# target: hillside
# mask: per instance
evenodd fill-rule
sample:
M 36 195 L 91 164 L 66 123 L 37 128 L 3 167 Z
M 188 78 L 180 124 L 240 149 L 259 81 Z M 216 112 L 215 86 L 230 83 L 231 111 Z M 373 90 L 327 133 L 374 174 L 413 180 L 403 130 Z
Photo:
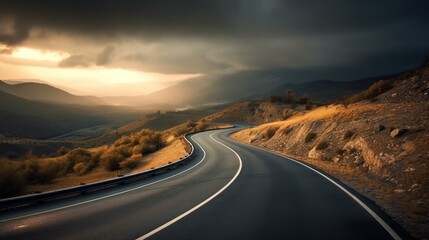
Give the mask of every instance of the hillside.
M 343 81 L 321 80 L 307 82 L 294 84 L 288 83 L 278 87 L 271 91 L 267 94 L 263 95 L 265 97 L 270 95 L 275 96 L 282 96 L 286 91 L 291 90 L 296 94 L 301 96 L 304 95 L 309 96 L 313 99 L 321 101 L 330 101 L 330 102 L 338 100 L 341 96 L 351 95 L 366 89 L 374 83 L 380 80 L 384 79 L 388 79 L 393 77 L 396 75 L 386 75 L 382 76 L 378 76 L 369 78 L 360 79 L 351 81 Z
M 105 105 L 106 103 L 101 99 L 96 97 L 90 96 L 79 96 L 73 95 L 63 90 L 54 87 L 47 84 L 31 82 L 27 82 L 15 84 L 9 84 L 4 81 L 0 81 L 0 91 L 1 91 L 29 100 L 43 102 L 59 104 L 64 104 L 91 105 Z
M 244 71 L 239 73 L 220 75 L 215 75 L 205 76 L 184 80 L 173 86 L 155 92 L 147 95 L 134 97 L 108 97 L 103 99 L 110 103 L 117 104 L 139 106 L 147 106 L 171 109 L 174 108 L 180 108 L 190 106 L 198 106 L 213 105 L 240 101 L 254 96 L 263 94 L 273 89 L 273 87 L 279 86 L 288 81 L 289 74 L 277 71 Z
M 221 75 L 211 75 L 198 77 L 184 80 L 174 85 L 147 95 L 130 97 L 105 97 L 102 99 L 111 104 L 115 104 L 129 106 L 137 106 L 145 108 L 158 109 L 169 109 L 204 106 L 231 103 L 250 99 L 257 100 L 266 99 L 269 95 L 283 96 L 286 90 L 291 90 L 300 95 L 308 95 L 312 100 L 333 101 L 344 95 L 352 94 L 361 91 L 365 89 L 377 80 L 392 77 L 387 75 L 349 81 L 333 81 L 329 80 L 309 81 L 305 73 L 282 70 L 253 70 Z
M 205 121 L 212 122 L 221 122 L 227 123 L 234 122 L 257 123 L 264 123 L 284 120 L 305 109 L 305 105 L 297 105 L 289 104 L 278 102 L 273 103 L 268 101 L 244 101 L 230 106 L 222 110 L 212 114 L 204 118 Z
M 105 106 L 95 107 L 87 107 L 75 105 L 61 105 L 44 103 L 32 101 L 25 99 L 0 91 L 0 134 L 9 137 L 18 137 L 42 139 L 50 138 L 73 131 L 98 125 L 103 124 L 129 121 L 138 117 L 140 113 L 118 108 Z
M 270 149 L 312 164 L 330 173 L 358 190 L 384 208 L 398 222 L 417 237 L 425 238 L 429 236 L 429 168 L 429 62 L 419 69 L 405 73 L 389 81 L 379 82 L 367 90 L 350 98 L 344 105 L 331 105 L 296 115 L 284 121 L 270 123 L 239 132 L 232 136 L 237 140 Z

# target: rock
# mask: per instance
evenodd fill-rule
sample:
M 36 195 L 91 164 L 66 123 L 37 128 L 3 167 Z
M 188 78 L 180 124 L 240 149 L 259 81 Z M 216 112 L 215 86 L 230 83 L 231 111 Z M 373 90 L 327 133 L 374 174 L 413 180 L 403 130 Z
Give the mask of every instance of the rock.
M 385 126 L 379 123 L 376 123 L 373 128 L 374 128 L 374 131 L 378 132 L 384 130 L 385 128 Z
M 397 93 L 394 93 L 390 95 L 392 96 L 390 97 L 395 98 L 397 95 Z
M 408 131 L 407 129 L 397 128 L 395 129 L 390 132 L 390 136 L 393 138 L 402 136 L 404 134 Z
M 403 189 L 395 189 L 394 192 L 397 193 L 403 193 L 406 191 Z
M 364 167 L 368 167 L 370 171 L 377 170 L 381 169 L 383 167 L 383 163 L 381 160 L 381 158 L 374 153 L 373 149 L 370 148 L 370 144 L 367 143 L 362 137 L 358 137 L 353 140 L 348 142 L 344 147 L 344 149 L 347 149 L 351 156 L 356 155 L 359 153 L 360 157 L 356 156 L 354 160 L 355 164 L 359 164 L 363 159 L 364 163 Z M 356 150 L 359 149 L 359 151 Z
M 417 82 L 413 84 L 412 88 L 414 89 L 418 89 L 423 85 L 419 82 Z

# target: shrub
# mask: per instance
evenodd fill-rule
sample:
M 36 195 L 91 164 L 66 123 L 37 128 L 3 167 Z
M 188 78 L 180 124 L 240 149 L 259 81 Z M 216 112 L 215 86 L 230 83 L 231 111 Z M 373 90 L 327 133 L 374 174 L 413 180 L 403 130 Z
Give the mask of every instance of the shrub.
M 74 167 L 77 163 L 84 162 L 86 163 L 91 161 L 92 159 L 92 155 L 90 151 L 86 149 L 81 148 L 78 148 L 71 150 L 66 156 L 64 161 L 66 162 L 62 163 L 62 167 L 58 170 L 62 172 L 61 173 L 60 175 L 64 175 L 70 172 L 74 171 Z
M 102 167 L 109 171 L 119 170 L 119 162 L 121 162 L 124 158 L 119 152 L 116 148 L 110 148 L 102 154 L 100 158 L 100 163 Z
M 124 145 L 127 145 L 131 143 L 131 138 L 128 136 L 123 136 L 115 142 L 114 145 L 116 147 Z
M 295 103 L 295 95 L 291 90 L 287 90 L 285 94 L 285 102 L 288 103 Z
M 73 167 L 73 171 L 79 175 L 83 175 L 89 171 L 89 168 L 85 163 L 81 162 L 79 163 L 78 163 Z
M 326 149 L 329 145 L 330 144 L 326 141 L 321 141 L 323 142 L 319 142 L 316 146 L 316 150 L 318 150 L 318 151 Z
M 142 146 L 138 145 L 134 147 L 133 147 L 132 151 L 133 155 L 141 154 L 143 153 L 143 149 Z
M 195 130 L 198 131 L 202 131 L 206 129 L 208 125 L 204 122 L 200 122 L 195 126 Z
M 128 158 L 121 162 L 120 161 L 120 165 L 121 169 L 133 169 L 137 167 L 140 163 L 142 158 L 142 155 L 140 154 L 136 155 L 134 155 Z
M 67 154 L 70 150 L 70 149 L 64 146 L 61 146 L 57 152 L 59 155 L 63 155 Z
M 357 148 L 350 148 L 349 151 L 350 154 L 353 154 L 357 152 Z
M 347 130 L 349 131 L 345 131 L 347 132 L 345 133 L 343 138 L 346 139 L 347 139 L 351 138 L 354 134 L 354 132 L 350 130 Z
M 132 153 L 133 148 L 131 148 L 126 145 L 122 145 L 118 147 L 117 148 L 117 149 L 121 155 L 125 158 L 129 157 L 133 154 Z
M 36 178 L 32 180 L 35 182 L 43 184 L 51 182 L 53 179 L 57 177 L 61 166 L 58 162 L 54 161 L 47 161 L 49 162 L 40 163 L 38 170 L 36 173 Z
M 24 161 L 24 163 L 22 166 L 22 172 L 25 179 L 29 180 L 29 182 L 33 181 L 35 180 L 37 176 L 36 175 L 39 170 L 39 166 L 35 160 L 26 160 L 28 161 Z
M 363 100 L 371 100 L 377 96 L 389 90 L 393 87 L 393 85 L 392 81 L 386 80 L 382 80 L 377 82 L 372 85 L 366 90 L 351 97 L 347 100 L 351 103 L 357 102 Z
M 310 99 L 308 97 L 304 95 L 305 96 L 301 96 L 298 101 L 300 104 L 306 104 L 306 107 L 308 103 L 310 103 L 308 100 Z
M 305 139 L 305 143 L 308 143 L 312 141 L 316 138 L 317 134 L 313 132 L 309 132 L 306 136 Z
M 338 148 L 337 148 L 335 152 L 337 155 L 343 155 L 346 151 L 344 149 Z
M 25 187 L 27 181 L 25 177 L 20 170 L 22 164 L 17 164 L 6 160 L 4 161 L 0 161 L 0 197 L 8 197 L 22 193 Z
M 274 136 L 278 129 L 278 127 L 271 127 L 273 126 L 270 127 L 265 130 L 265 134 L 264 135 L 266 139 L 270 139 Z
M 289 128 L 286 128 L 283 130 L 283 134 L 286 135 L 288 135 L 291 131 L 292 133 L 293 128 L 291 127 L 287 127 Z
M 305 105 L 305 110 L 311 110 L 312 108 L 312 103 L 308 102 L 306 102 Z
M 278 96 L 269 96 L 268 99 L 268 101 L 272 103 L 281 102 L 282 100 L 282 98 Z

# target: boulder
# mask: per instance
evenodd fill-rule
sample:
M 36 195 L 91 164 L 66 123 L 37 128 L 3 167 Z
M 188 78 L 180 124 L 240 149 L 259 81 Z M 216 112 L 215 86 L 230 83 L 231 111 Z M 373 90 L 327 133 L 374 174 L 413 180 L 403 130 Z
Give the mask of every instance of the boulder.
M 376 123 L 373 128 L 374 128 L 374 131 L 377 132 L 381 131 L 385 129 L 385 126 L 379 123 Z
M 390 133 L 390 136 L 393 138 L 402 136 L 404 134 L 408 131 L 407 129 L 397 128 L 393 129 Z

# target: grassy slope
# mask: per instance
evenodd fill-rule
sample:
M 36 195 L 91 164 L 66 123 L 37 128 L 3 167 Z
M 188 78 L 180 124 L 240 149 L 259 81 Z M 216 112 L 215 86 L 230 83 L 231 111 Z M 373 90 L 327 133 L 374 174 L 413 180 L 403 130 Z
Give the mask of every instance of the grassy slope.
M 416 236 L 421 237 L 429 237 L 429 164 L 427 164 L 429 157 L 429 65 L 397 78 L 392 89 L 380 95 L 370 102 L 365 101 L 350 105 L 347 109 L 342 106 L 334 106 L 322 107 L 304 114 L 299 114 L 285 121 L 269 123 L 237 133 L 232 137 L 238 140 L 267 148 L 310 163 L 330 173 L 346 182 L 385 208 L 387 212 Z M 392 138 L 389 134 L 389 128 L 404 128 L 409 130 L 403 136 Z M 387 128 L 381 131 L 374 131 L 374 125 L 379 123 L 383 124 Z M 312 140 L 309 135 L 315 136 Z
M 100 167 L 86 174 L 81 176 L 75 173 L 71 173 L 64 177 L 54 179 L 53 181 L 48 184 L 34 184 L 28 186 L 22 194 L 29 194 L 35 192 L 42 192 L 75 186 L 77 186 L 81 183 L 91 183 L 117 177 L 118 171 L 110 172 Z M 185 143 L 181 139 L 176 139 L 171 142 L 164 148 L 154 153 L 144 156 L 138 166 L 125 174 L 142 172 L 148 170 L 168 164 L 170 162 L 174 162 L 187 155 Z

